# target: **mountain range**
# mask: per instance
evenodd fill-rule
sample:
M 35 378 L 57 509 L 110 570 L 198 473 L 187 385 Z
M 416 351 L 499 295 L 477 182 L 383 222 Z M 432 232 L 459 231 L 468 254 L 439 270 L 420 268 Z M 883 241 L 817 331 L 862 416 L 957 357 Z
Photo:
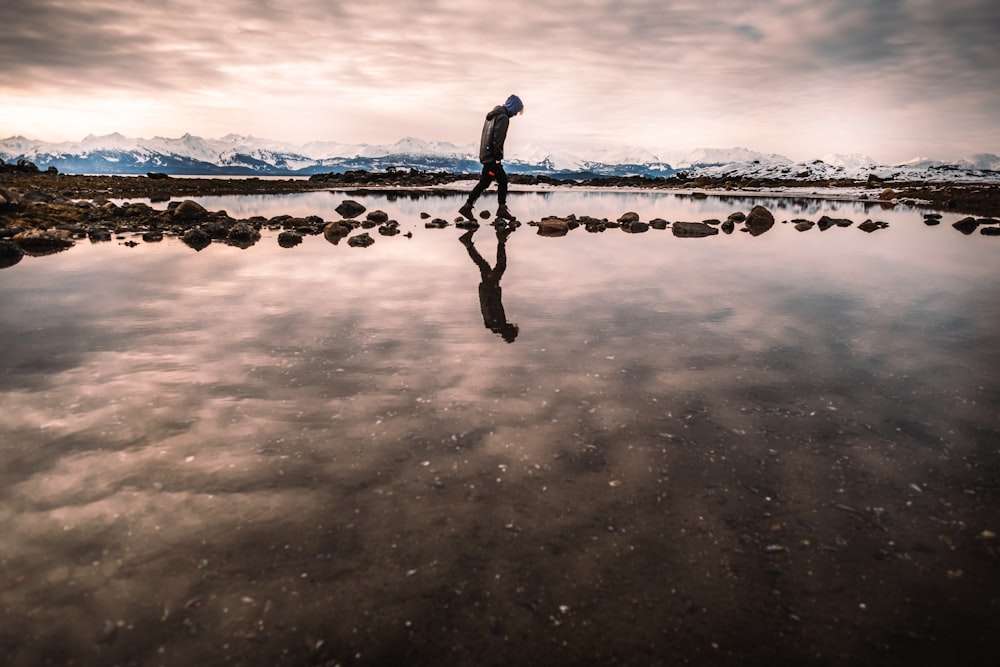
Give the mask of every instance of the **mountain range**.
M 130 138 L 117 133 L 101 136 L 90 135 L 78 142 L 49 143 L 16 136 L 0 140 L 0 159 L 10 163 L 26 159 L 43 170 L 53 167 L 63 173 L 96 174 L 140 174 L 155 172 L 177 175 L 300 176 L 352 170 L 383 171 L 394 168 L 434 172 L 479 173 L 476 144 L 461 146 L 406 137 L 391 145 L 349 144 L 333 142 L 314 142 L 298 145 L 232 133 L 215 140 L 185 134 L 178 138 Z M 504 162 L 507 172 L 570 179 L 619 176 L 668 177 L 682 171 L 688 176 L 735 177 L 821 180 L 832 179 L 864 180 L 872 175 L 886 180 L 1000 182 L 1000 155 L 980 154 L 950 162 L 921 158 L 897 165 L 880 164 L 865 155 L 834 155 L 799 163 L 781 155 L 756 152 L 743 148 L 718 149 L 702 148 L 686 152 L 660 152 L 633 147 L 577 153 L 554 151 L 535 143 L 513 148 Z

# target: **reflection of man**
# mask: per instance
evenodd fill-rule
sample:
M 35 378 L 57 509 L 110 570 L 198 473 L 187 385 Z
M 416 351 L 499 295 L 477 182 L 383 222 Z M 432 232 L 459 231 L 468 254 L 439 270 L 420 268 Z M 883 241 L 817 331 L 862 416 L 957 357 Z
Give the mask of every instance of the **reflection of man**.
M 480 269 L 481 281 L 479 288 L 480 303 L 485 327 L 502 337 L 506 342 L 511 343 L 516 339 L 519 330 L 516 324 L 507 322 L 502 302 L 500 280 L 506 268 L 506 258 L 505 243 L 513 229 L 505 226 L 497 229 L 497 258 L 495 267 L 491 267 L 473 245 L 472 238 L 476 230 L 471 230 L 462 235 L 459 239 L 465 246 L 471 258 Z

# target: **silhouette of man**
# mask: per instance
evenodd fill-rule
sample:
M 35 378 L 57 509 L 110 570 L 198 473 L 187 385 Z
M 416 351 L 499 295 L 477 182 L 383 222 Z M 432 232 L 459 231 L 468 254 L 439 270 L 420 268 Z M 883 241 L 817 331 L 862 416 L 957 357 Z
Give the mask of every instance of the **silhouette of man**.
M 524 105 L 518 95 L 510 95 L 503 105 L 498 105 L 487 114 L 482 131 L 479 158 L 483 168 L 480 179 L 470 194 L 465 204 L 459 209 L 459 213 L 473 222 L 473 205 L 493 180 L 497 180 L 498 202 L 497 217 L 508 220 L 514 219 L 506 205 L 508 180 L 502 164 L 504 153 L 504 145 L 509 125 L 510 118 L 523 113 Z
M 505 226 L 497 229 L 497 257 L 495 266 L 491 267 L 474 246 L 473 241 L 474 229 L 463 234 L 459 239 L 465 246 L 471 258 L 480 270 L 481 280 L 479 291 L 481 310 L 486 328 L 501 336 L 508 343 L 513 343 L 519 332 L 518 326 L 508 322 L 503 308 L 500 281 L 507 265 L 505 245 L 507 239 L 512 232 L 512 228 Z

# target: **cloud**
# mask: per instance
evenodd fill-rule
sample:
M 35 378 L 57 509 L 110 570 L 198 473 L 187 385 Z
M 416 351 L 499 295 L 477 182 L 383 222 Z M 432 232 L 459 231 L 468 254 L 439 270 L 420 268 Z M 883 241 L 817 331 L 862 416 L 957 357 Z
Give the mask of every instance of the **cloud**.
M 725 0 L 710 3 L 588 0 L 543 4 L 514 0 L 497 7 L 442 0 L 415 3 L 398 0 L 276 2 L 239 0 L 120 3 L 103 0 L 39 0 L 10 14 L 0 48 L 0 91 L 12 106 L 0 112 L 0 132 L 14 132 L 46 115 L 67 124 L 104 117 L 109 130 L 152 134 L 242 131 L 288 140 L 337 139 L 380 142 L 413 134 L 465 143 L 477 132 L 481 114 L 512 91 L 520 93 L 529 109 L 512 140 L 684 147 L 696 145 L 753 144 L 757 137 L 787 137 L 781 144 L 754 147 L 784 152 L 805 142 L 817 147 L 809 152 L 876 152 L 879 133 L 895 133 L 879 142 L 907 143 L 907 133 L 945 127 L 944 140 L 966 147 L 980 141 L 980 151 L 1000 142 L 993 118 L 1000 87 L 1000 57 L 993 45 L 1000 28 L 1000 5 L 984 0 L 961 0 L 946 5 L 920 0 L 749 3 Z M 833 136 L 862 132 L 855 144 L 838 151 L 814 131 L 820 120 Z M 965 127 L 947 127 L 947 113 L 960 110 Z

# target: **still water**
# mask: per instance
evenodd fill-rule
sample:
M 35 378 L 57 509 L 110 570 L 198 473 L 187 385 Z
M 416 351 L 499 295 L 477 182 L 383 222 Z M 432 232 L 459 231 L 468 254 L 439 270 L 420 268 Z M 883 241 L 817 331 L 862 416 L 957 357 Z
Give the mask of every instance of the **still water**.
M 421 213 L 452 220 L 462 198 L 320 193 L 273 197 L 210 197 L 198 201 L 236 217 L 287 215 L 340 218 L 332 209 L 348 197 L 391 215 L 410 236 L 381 237 L 363 250 L 312 236 L 295 248 L 280 248 L 273 230 L 246 251 L 216 243 L 197 253 L 173 237 L 156 244 L 83 243 L 59 255 L 26 259 L 0 274 L 0 654 L 6 664 L 789 664 L 922 664 L 930 657 L 984 665 L 997 630 L 1000 451 L 999 239 L 957 233 L 952 213 L 929 227 L 918 210 L 816 200 L 704 199 L 645 193 L 514 193 L 509 204 L 522 221 L 572 213 L 614 219 L 627 211 L 677 222 L 721 218 L 763 202 L 779 221 L 769 232 L 684 240 L 659 230 L 542 237 L 527 223 L 510 232 L 425 229 Z M 825 215 L 855 220 L 852 227 L 797 232 L 788 220 Z M 867 217 L 890 225 L 869 235 L 857 227 Z

